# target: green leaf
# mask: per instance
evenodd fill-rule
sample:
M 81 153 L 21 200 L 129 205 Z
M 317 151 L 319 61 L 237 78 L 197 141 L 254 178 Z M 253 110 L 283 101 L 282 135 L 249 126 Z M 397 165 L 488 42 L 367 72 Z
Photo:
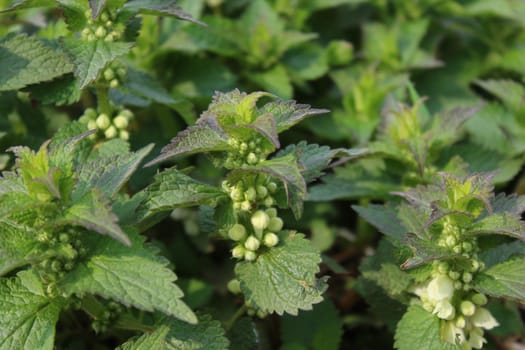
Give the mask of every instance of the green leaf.
M 285 68 L 281 65 L 277 65 L 270 69 L 260 73 L 256 72 L 251 73 L 248 78 L 262 88 L 278 96 L 283 99 L 290 99 L 293 95 L 293 87 Z
M 275 312 L 280 315 L 285 312 L 296 316 L 299 310 L 312 310 L 312 305 L 323 301 L 322 295 L 327 286 L 324 278 L 319 280 L 315 276 L 319 269 L 318 265 L 321 261 L 320 253 L 300 234 L 285 232 L 289 236 L 281 237 L 281 242 L 275 247 L 261 253 L 254 262 L 243 261 L 236 265 L 235 272 L 241 284 L 241 288 L 247 303 L 265 312 Z
M 26 87 L 25 91 L 29 92 L 32 98 L 38 100 L 44 105 L 53 104 L 58 106 L 65 105 L 70 105 L 80 100 L 80 92 L 77 81 L 75 80 L 73 76 L 68 74 L 68 75 L 55 79 L 49 82 L 44 82 L 39 84 Z
M 94 189 L 79 199 L 63 213 L 62 217 L 57 219 L 58 223 L 80 226 L 111 237 L 128 246 L 132 243 L 118 224 L 118 219 L 116 215 L 112 213 L 110 204 L 100 191 Z
M 329 164 L 332 159 L 336 157 L 349 157 L 344 159 L 350 159 L 367 154 L 367 149 L 331 149 L 327 146 L 320 146 L 316 144 L 309 144 L 305 141 L 301 141 L 296 145 L 290 145 L 277 153 L 276 157 L 281 157 L 292 153 L 294 156 L 302 166 L 302 173 L 304 180 L 308 183 L 320 177 L 324 174 L 323 171 Z
M 86 27 L 87 22 L 86 11 L 90 9 L 87 1 L 83 1 L 73 0 L 57 0 L 64 13 L 65 20 L 70 31 L 79 31 Z
M 485 90 L 499 98 L 505 104 L 515 111 L 520 109 L 523 105 L 523 98 L 525 95 L 525 87 L 517 82 L 510 80 L 486 80 L 484 81 L 476 81 L 477 85 L 481 87 Z
M 440 340 L 440 321 L 437 317 L 428 312 L 418 305 L 411 305 L 405 314 L 398 324 L 395 335 L 395 348 L 399 350 L 412 350 L 416 349 L 435 350 L 450 350 L 459 349 L 459 347 L 449 343 Z
M 514 255 L 518 255 L 525 256 L 525 242 L 521 241 L 512 241 L 514 242 L 499 245 L 490 249 L 484 251 L 480 253 L 480 258 L 485 264 L 486 268 L 489 268 L 495 265 L 505 261 Z
M 73 67 L 66 55 L 62 52 L 53 49 L 37 39 L 23 34 L 19 35 L 11 35 L 0 41 L 0 91 L 16 90 L 30 85 L 52 80 L 63 75 L 71 72 Z
M 178 207 L 184 207 L 202 205 L 207 205 L 214 206 L 223 199 L 227 198 L 226 193 L 220 189 L 216 187 L 201 183 L 182 173 L 178 170 L 173 168 L 156 175 L 153 183 L 145 189 L 146 198 L 142 205 L 142 209 L 145 213 L 145 216 L 164 211 L 172 210 Z
M 182 10 L 180 6 L 178 5 L 176 0 L 130 0 L 125 3 L 120 11 L 128 15 L 133 15 L 139 13 L 160 16 L 169 16 L 184 20 L 190 21 L 201 25 L 206 26 L 205 24 L 195 19 L 190 15 Z
M 403 271 L 396 265 L 390 263 L 382 264 L 380 270 L 376 271 L 365 271 L 363 274 L 364 277 L 373 281 L 387 292 L 387 294 L 393 297 L 399 296 L 406 291 L 413 283 L 413 281 L 409 274 Z
M 29 259 L 39 244 L 35 237 L 39 233 L 30 227 L 10 221 L 6 219 L 2 219 L 0 222 L 0 277 L 13 269 L 29 263 Z
M 518 299 L 522 302 L 525 301 L 525 281 L 523 269 L 525 262 L 525 257 L 520 257 L 498 264 L 476 275 L 474 282 L 474 288 L 479 291 L 495 297 L 502 297 Z
M 281 338 L 285 347 L 288 344 L 302 344 L 306 349 L 321 350 L 336 350 L 340 348 L 341 339 L 343 332 L 341 319 L 335 306 L 328 299 L 320 303 L 315 305 L 311 311 L 302 311 L 296 316 L 284 315 L 281 320 L 280 325 Z
M 484 218 L 476 222 L 470 227 L 468 229 L 468 233 L 477 235 L 480 234 L 496 234 L 505 235 L 520 239 L 525 241 L 525 224 L 518 215 L 511 213 L 498 213 Z
M 6 13 L 26 9 L 42 7 L 46 7 L 50 6 L 55 5 L 55 0 L 14 0 L 13 2 L 12 0 L 10 6 L 4 9 L 0 10 L 0 13 Z
M 219 151 L 224 151 L 232 148 L 228 145 L 227 136 L 213 120 L 208 119 L 199 119 L 198 123 L 194 126 L 189 127 L 181 132 L 167 145 L 161 150 L 161 155 L 146 164 L 145 167 L 150 166 L 172 158 L 178 157 L 183 155 L 187 155 L 204 152 Z
M 163 350 L 167 349 L 166 344 L 166 336 L 169 330 L 168 326 L 161 326 L 151 333 L 146 333 L 139 337 L 135 339 L 130 340 L 116 348 L 116 350 Z
M 397 208 L 392 206 L 372 204 L 366 207 L 364 207 L 355 205 L 351 207 L 363 218 L 372 225 L 377 228 L 380 232 L 397 240 L 402 240 L 407 231 L 405 227 L 402 224 L 397 214 Z
M 125 82 L 125 88 L 131 92 L 156 103 L 172 106 L 180 102 L 172 97 L 166 89 L 155 79 L 146 73 L 136 70 L 128 69 Z
M 228 337 L 230 341 L 230 350 L 258 350 L 260 342 L 260 335 L 254 322 L 248 317 L 243 317 L 234 323 L 234 324 L 228 333 Z
M 105 236 L 92 235 L 86 236 L 90 249 L 87 258 L 80 263 L 60 281 L 59 288 L 68 294 L 77 294 L 90 293 L 113 299 L 125 305 L 130 305 L 142 310 L 150 311 L 157 310 L 190 323 L 196 323 L 197 319 L 191 310 L 180 300 L 184 293 L 173 283 L 177 278 L 174 272 L 167 268 L 167 261 L 158 257 L 153 251 L 144 248 L 143 238 L 133 232 L 127 232 L 132 242 L 132 247 L 125 246 Z
M 60 298 L 56 299 L 51 299 L 44 295 L 40 294 L 36 294 L 25 286 L 19 278 L 2 278 L 0 282 L 0 321 L 0 350 L 32 350 L 36 349 L 47 350 L 54 350 L 55 325 L 58 319 L 59 314 L 64 304 L 64 300 Z
M 308 105 L 302 104 L 298 104 L 294 101 L 285 101 L 279 100 L 265 104 L 259 111 L 262 114 L 269 113 L 273 115 L 276 122 L 278 133 L 288 129 L 306 118 L 314 115 L 328 113 L 330 110 L 312 108 Z
M 206 314 L 201 314 L 198 318 L 198 324 L 194 325 L 172 319 L 164 323 L 169 326 L 170 329 L 166 338 L 166 348 L 170 350 L 225 350 L 229 349 L 229 342 L 219 321 L 213 320 L 211 316 Z
M 149 153 L 154 145 L 149 145 L 134 153 L 123 154 L 94 160 L 86 164 L 81 165 L 77 170 L 77 183 L 72 195 L 73 200 L 79 199 L 88 192 L 95 188 L 99 190 L 108 198 L 113 198 L 136 170 L 142 161 Z
M 106 65 L 114 60 L 118 57 L 126 54 L 131 50 L 132 44 L 123 42 L 109 42 L 97 40 L 88 42 L 79 40 L 69 39 L 64 39 L 63 44 L 64 48 L 69 54 L 74 64 L 74 74 L 78 81 L 79 87 L 81 90 L 98 78 L 99 73 Z

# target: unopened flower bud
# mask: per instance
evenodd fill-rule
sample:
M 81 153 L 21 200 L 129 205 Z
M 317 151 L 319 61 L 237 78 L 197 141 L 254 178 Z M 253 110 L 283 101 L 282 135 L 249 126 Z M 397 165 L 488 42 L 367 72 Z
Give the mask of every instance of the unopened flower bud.
M 259 198 L 263 198 L 267 196 L 268 192 L 267 188 L 264 186 L 259 185 L 256 190 L 257 194 L 257 195 Z
M 118 132 L 117 133 L 117 129 L 112 125 L 106 129 L 104 133 L 104 134 L 107 139 L 111 139 L 116 137 Z
M 250 211 L 252 207 L 252 206 L 250 202 L 245 200 L 246 201 L 241 202 L 240 210 L 241 209 L 243 211 Z
M 271 219 L 272 218 L 277 217 L 277 209 L 275 208 L 269 208 L 265 210 L 265 211 Z
M 281 218 L 277 217 L 271 217 L 267 229 L 274 232 L 278 232 L 282 230 L 283 226 L 283 221 Z
M 129 122 L 128 121 L 124 116 L 118 115 L 113 119 L 113 123 L 117 128 L 122 129 L 128 128 L 127 127 Z
M 87 124 L 87 127 L 89 130 L 98 129 L 97 124 L 95 120 L 89 120 Z
M 468 283 L 470 283 L 472 280 L 472 274 L 468 272 L 465 272 L 462 277 L 463 282 Z
M 474 304 L 470 301 L 466 300 L 466 301 L 461 302 L 460 307 L 461 313 L 466 316 L 471 316 L 475 314 L 476 308 Z
M 270 207 L 274 205 L 275 203 L 274 199 L 270 196 L 267 196 L 264 200 L 264 204 L 266 207 Z
M 246 231 L 245 227 L 241 224 L 235 224 L 229 229 L 228 234 L 229 238 L 235 241 L 239 241 L 245 238 L 246 236 Z
M 107 114 L 103 113 L 99 115 L 96 120 L 96 124 L 98 127 L 99 128 L 103 130 L 107 129 L 111 124 L 111 121 Z
M 263 244 L 268 247 L 273 247 L 277 245 L 279 241 L 279 239 L 277 235 L 274 233 L 270 232 L 265 234 L 263 240 Z
M 255 233 L 260 233 L 265 229 L 267 228 L 270 222 L 270 219 L 268 215 L 265 211 L 259 210 L 252 215 L 250 220 L 254 229 Z
M 251 165 L 257 164 L 258 160 L 257 156 L 252 152 L 250 153 L 249 153 L 246 159 L 246 162 Z
M 112 80 L 111 80 L 109 84 L 110 88 L 116 88 L 120 85 L 118 79 L 114 79 Z
M 124 130 L 120 130 L 119 134 L 119 138 L 125 141 L 129 140 L 129 138 L 130 136 L 128 131 Z
M 236 245 L 232 250 L 232 257 L 239 259 L 243 258 L 246 250 L 245 249 L 242 245 Z
M 260 246 L 260 242 L 257 238 L 253 236 L 249 236 L 246 240 L 244 244 L 244 247 L 249 250 L 252 251 L 256 251 Z
M 269 182 L 267 186 L 266 186 L 268 190 L 270 193 L 274 193 L 277 189 L 277 184 L 274 182 Z
M 233 279 L 228 282 L 227 287 L 230 292 L 234 294 L 239 294 L 241 293 L 240 282 L 238 279 Z
M 252 261 L 256 260 L 257 256 L 257 254 L 255 252 L 251 251 L 246 251 L 244 257 L 244 259 L 248 261 Z
M 461 328 L 465 328 L 466 324 L 466 321 L 464 317 L 460 315 L 461 316 L 457 316 L 459 317 L 457 318 L 455 323 L 457 327 Z
M 102 26 L 98 26 L 95 32 L 95 34 L 98 38 L 102 38 L 106 36 L 107 32 L 105 28 Z
M 245 191 L 244 195 L 246 200 L 253 201 L 256 199 L 256 192 L 255 188 L 251 187 L 250 187 Z
M 108 81 L 113 79 L 115 76 L 115 74 L 113 70 L 114 69 L 108 68 L 105 71 L 104 69 L 103 77 L 104 75 L 104 79 Z
M 481 306 L 485 305 L 488 301 L 487 297 L 484 294 L 478 293 L 474 295 L 473 295 L 471 299 L 476 305 L 480 305 Z

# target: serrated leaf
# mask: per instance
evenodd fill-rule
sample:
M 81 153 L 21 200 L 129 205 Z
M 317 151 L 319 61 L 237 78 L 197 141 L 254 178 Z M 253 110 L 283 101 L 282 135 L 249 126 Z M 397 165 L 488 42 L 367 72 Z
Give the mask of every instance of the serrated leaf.
M 338 311 L 330 300 L 326 300 L 321 303 L 315 305 L 311 311 L 302 311 L 296 316 L 284 315 L 281 320 L 280 325 L 280 331 L 284 346 L 291 344 L 302 344 L 306 349 L 319 350 L 336 350 L 340 349 L 341 337 L 343 333 L 341 320 Z
M 308 105 L 302 104 L 298 104 L 294 101 L 285 101 L 279 100 L 265 104 L 259 111 L 261 114 L 270 113 L 275 119 L 278 132 L 286 130 L 310 116 L 327 113 L 329 112 L 329 110 L 312 108 Z
M 74 64 L 74 74 L 78 81 L 79 87 L 81 90 L 98 78 L 99 73 L 106 65 L 114 60 L 118 57 L 126 54 L 131 50 L 132 44 L 123 42 L 108 42 L 99 40 L 91 41 L 84 41 L 69 39 L 63 39 L 63 46 L 69 54 Z
M 395 335 L 395 348 L 399 350 L 412 350 L 416 349 L 435 350 L 459 350 L 458 346 L 440 340 L 441 335 L 440 328 L 440 320 L 434 315 L 428 312 L 418 305 L 411 305 L 408 309 L 404 316 L 398 324 Z
M 56 0 L 15 0 L 11 2 L 10 6 L 4 9 L 0 10 L 0 13 L 5 13 L 26 9 L 42 7 L 46 7 L 54 5 L 55 1 Z
M 25 90 L 31 94 L 31 97 L 39 101 L 45 105 L 51 104 L 59 106 L 72 104 L 76 102 L 80 99 L 80 92 L 77 82 L 72 75 L 68 74 L 68 75 L 55 79 L 49 82 L 45 82 L 35 85 L 28 86 Z
M 307 183 L 312 181 L 324 174 L 323 171 L 329 164 L 332 159 L 336 157 L 347 157 L 350 159 L 367 154 L 367 149 L 331 149 L 327 146 L 320 146 L 316 144 L 309 144 L 305 141 L 301 141 L 296 145 L 290 145 L 277 153 L 276 157 L 280 157 L 289 154 L 293 154 L 298 161 L 302 166 L 302 171 L 303 177 Z
M 153 183 L 145 189 L 146 200 L 141 204 L 146 216 L 159 212 L 172 210 L 179 207 L 184 207 L 200 205 L 207 205 L 214 206 L 221 200 L 227 198 L 226 193 L 220 189 L 216 187 L 201 183 L 182 173 L 178 170 L 173 168 L 156 175 Z
M 507 212 L 519 215 L 525 211 L 525 196 L 521 195 L 512 194 L 508 196 L 503 193 L 500 193 L 491 199 L 491 206 L 493 213 L 502 213 Z
M 179 1 L 173 0 L 130 0 L 125 3 L 121 10 L 123 12 L 132 15 L 139 13 L 161 16 L 169 16 L 188 21 L 205 26 L 205 24 L 195 19 L 189 14 L 183 11 L 177 3 Z
M 525 242 L 521 241 L 514 241 L 510 243 L 502 244 L 484 251 L 480 253 L 480 258 L 485 264 L 486 268 L 489 268 L 495 265 L 503 262 L 515 255 L 525 256 Z
M 424 240 L 419 238 L 413 234 L 406 234 L 404 238 L 405 242 L 412 248 L 414 256 L 406 260 L 401 266 L 402 269 L 411 269 L 422 265 L 434 260 L 440 260 L 449 258 L 457 255 L 446 249 L 438 245 L 436 241 Z
M 89 5 L 92 11 L 92 18 L 93 20 L 97 19 L 102 12 L 104 8 L 106 5 L 107 0 L 89 0 Z
M 502 80 L 493 80 L 477 81 L 476 84 L 497 97 L 501 100 L 512 109 L 517 110 L 523 107 L 523 99 L 525 95 L 525 87 L 517 82 L 510 80 Z
M 399 296 L 409 288 L 413 283 L 413 281 L 409 274 L 403 271 L 396 265 L 390 263 L 382 264 L 380 269 L 376 271 L 366 271 L 362 273 L 364 277 L 373 281 L 378 285 L 384 289 L 387 293 L 393 297 Z
M 198 324 L 194 325 L 172 319 L 165 322 L 164 324 L 169 326 L 169 331 L 166 340 L 166 348 L 170 350 L 225 350 L 229 349 L 229 342 L 219 321 L 213 320 L 211 316 L 206 314 L 201 314 L 198 318 Z
M 229 330 L 228 334 L 228 338 L 230 341 L 230 350 L 258 350 L 260 342 L 260 335 L 256 327 L 255 323 L 251 319 L 247 317 L 243 317 L 234 323 L 233 327 Z
M 63 75 L 71 72 L 73 67 L 68 58 L 64 53 L 46 46 L 38 39 L 22 34 L 9 36 L 0 41 L 0 91 L 16 90 L 30 85 L 52 80 Z
M 135 339 L 129 341 L 117 347 L 116 350 L 166 350 L 166 336 L 170 328 L 164 325 L 159 327 L 154 331 L 150 333 L 146 333 L 139 337 Z
M 473 235 L 484 234 L 498 234 L 505 235 L 520 239 L 525 241 L 525 224 L 518 215 L 510 213 L 498 213 L 486 217 L 474 223 L 468 229 L 468 233 Z
M 0 282 L 0 321 L 0 349 L 3 350 L 32 350 L 37 349 L 46 350 L 50 350 L 54 349 L 55 326 L 60 312 L 65 303 L 62 298 L 51 299 L 44 295 L 34 293 L 22 284 L 20 278 L 2 278 Z
M 125 245 L 129 246 L 131 243 L 125 232 L 119 227 L 117 216 L 111 211 L 111 207 L 108 200 L 104 197 L 100 191 L 94 189 L 76 201 L 68 208 L 56 222 L 78 226 L 109 236 Z
M 154 102 L 167 105 L 172 106 L 180 102 L 172 97 L 166 89 L 155 79 L 146 73 L 132 69 L 128 69 L 126 76 L 125 88 L 131 92 Z
M 257 259 L 253 262 L 244 261 L 237 264 L 235 268 L 235 272 L 241 284 L 241 288 L 247 303 L 251 304 L 265 312 L 275 312 L 281 316 L 285 312 L 296 316 L 299 310 L 311 310 L 313 305 L 323 300 L 322 294 L 327 286 L 324 278 L 319 280 L 315 276 L 319 269 L 321 258 L 319 252 L 306 240 L 302 234 L 284 232 L 289 236 L 281 237 L 281 242 L 274 248 L 261 252 Z
M 156 164 L 166 160 L 184 155 L 188 155 L 202 152 L 223 151 L 227 150 L 231 148 L 228 144 L 227 140 L 228 140 L 227 136 L 213 120 L 209 119 L 200 119 L 200 121 L 194 126 L 189 127 L 181 132 L 167 145 L 161 150 L 161 155 L 146 164 L 146 167 Z
M 134 153 L 123 154 L 94 160 L 86 164 L 81 165 L 77 170 L 77 182 L 72 195 L 73 201 L 80 198 L 90 191 L 95 188 L 99 190 L 108 198 L 113 198 L 136 170 L 142 161 L 149 153 L 152 149 L 154 145 L 149 145 Z
M 474 288 L 479 291 L 495 297 L 503 297 L 517 299 L 521 301 L 525 301 L 525 275 L 523 271 L 523 267 L 525 263 L 525 258 L 520 257 L 498 264 L 481 273 L 477 274 L 474 280 Z
M 39 244 L 35 237 L 38 233 L 30 227 L 10 221 L 6 219 L 2 219 L 0 222 L 0 276 L 2 276 L 13 269 L 29 263 L 29 259 Z
M 378 229 L 380 232 L 397 240 L 402 240 L 407 231 L 405 227 L 402 224 L 397 214 L 397 208 L 392 206 L 372 204 L 366 207 L 364 207 L 355 205 L 351 207 L 363 218 L 369 223 Z
M 83 1 L 73 0 L 56 0 L 62 9 L 64 14 L 65 20 L 70 31 L 77 31 L 81 30 L 86 26 L 87 22 L 86 11 L 90 9 L 87 1 Z
M 130 305 L 143 310 L 150 311 L 157 310 L 190 323 L 196 323 L 197 319 L 193 313 L 181 300 L 183 293 L 174 283 L 177 277 L 171 270 L 166 267 L 167 263 L 166 259 L 161 259 L 150 250 L 144 248 L 143 238 L 133 232 L 126 232 L 133 243 L 131 247 L 127 247 L 114 240 L 104 236 L 91 235 L 85 238 L 90 249 L 87 257 L 60 281 L 60 289 L 69 294 L 77 294 L 88 293 L 98 295 L 116 300 L 125 305 Z
M 247 129 L 254 130 L 269 141 L 275 148 L 279 148 L 280 145 L 274 119 L 270 114 L 266 114 L 258 117 L 253 123 L 249 124 L 233 125 L 225 130 L 230 133 Z

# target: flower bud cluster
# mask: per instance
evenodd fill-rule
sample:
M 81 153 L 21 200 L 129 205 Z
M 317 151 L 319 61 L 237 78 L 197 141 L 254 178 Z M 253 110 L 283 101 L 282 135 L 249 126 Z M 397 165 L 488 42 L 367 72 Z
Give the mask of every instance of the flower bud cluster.
M 424 284 L 415 288 L 413 292 L 420 298 L 423 308 L 432 313 L 442 320 L 442 332 L 444 340 L 454 344 L 461 345 L 463 349 L 481 349 L 486 341 L 483 337 L 484 330 L 496 327 L 498 323 L 487 309 L 483 306 L 487 304 L 487 298 L 484 294 L 473 292 L 470 284 L 474 271 L 467 269 L 452 268 L 449 263 L 442 261 L 435 261 L 433 265 L 433 271 L 431 280 Z
M 125 307 L 120 304 L 113 301 L 107 303 L 106 310 L 97 318 L 93 320 L 91 325 L 93 329 L 96 333 L 102 333 L 107 332 L 108 328 L 116 321 L 125 310 Z
M 125 65 L 118 61 L 112 61 L 104 70 L 103 69 L 98 81 L 112 88 L 116 88 L 121 85 L 125 78 L 127 73 L 127 69 Z
M 87 20 L 87 26 L 82 30 L 81 34 L 82 40 L 88 41 L 103 40 L 107 42 L 112 42 L 121 38 L 124 31 L 115 24 L 114 19 L 109 12 L 105 11 L 95 20 L 92 19 L 92 14 L 91 10 L 87 10 L 85 13 Z
M 134 116 L 130 110 L 126 109 L 122 109 L 116 113 L 113 118 L 104 113 L 98 114 L 96 110 L 89 107 L 79 119 L 80 122 L 86 124 L 89 130 L 95 129 L 99 131 L 97 134 L 93 134 L 91 138 L 97 138 L 97 136 L 107 139 L 112 139 L 118 137 L 124 140 L 129 140 L 129 133 L 127 129 Z
M 264 311 L 260 309 L 255 305 L 251 303 L 248 301 L 246 301 L 245 304 L 247 308 L 246 312 L 249 316 L 253 317 L 255 316 L 261 319 L 262 319 L 268 316 L 268 312 Z
M 234 149 L 227 153 L 227 156 L 224 165 L 227 169 L 237 168 L 246 165 L 255 165 L 266 159 L 267 153 L 263 149 L 262 144 L 264 140 L 260 137 L 256 137 L 249 141 L 244 141 L 231 136 L 227 143 Z
M 256 210 L 249 218 L 250 223 L 245 225 L 238 223 L 234 224 L 228 231 L 228 237 L 238 243 L 232 250 L 232 257 L 239 259 L 244 259 L 248 261 L 254 261 L 258 255 L 257 253 L 260 248 L 265 247 L 270 248 L 275 246 L 280 242 L 277 233 L 281 231 L 283 227 L 283 220 L 277 216 L 277 212 L 274 207 L 264 210 Z
M 259 206 L 264 206 L 269 208 L 275 205 L 275 200 L 272 195 L 276 193 L 278 187 L 276 183 L 272 181 L 270 177 L 266 175 L 261 174 L 256 177 L 238 181 L 235 185 L 231 184 L 227 181 L 223 181 L 222 186 L 223 190 L 229 195 L 232 200 L 234 210 L 246 211 L 247 212 L 251 211 Z
M 80 259 L 86 255 L 87 251 L 83 246 L 82 242 L 79 238 L 79 233 L 73 230 L 53 234 L 43 231 L 37 236 L 37 240 L 42 243 L 43 249 L 49 257 L 38 263 L 35 268 L 46 288 L 46 294 L 50 297 L 54 297 L 58 296 L 58 291 L 56 282 L 65 276 L 65 274 L 72 270 Z

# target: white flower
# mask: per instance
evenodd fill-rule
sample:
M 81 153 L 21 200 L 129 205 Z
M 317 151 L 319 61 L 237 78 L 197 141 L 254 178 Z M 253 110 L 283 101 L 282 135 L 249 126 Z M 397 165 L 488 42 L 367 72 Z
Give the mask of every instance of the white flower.
M 474 326 L 480 327 L 486 329 L 491 329 L 499 325 L 497 321 L 486 308 L 480 307 L 478 307 L 475 312 L 471 318 L 471 322 L 472 322 Z
M 482 349 L 483 345 L 483 344 L 487 342 L 485 338 L 483 337 L 483 333 L 479 328 L 475 328 L 470 332 L 468 341 L 469 345 L 476 349 Z
M 431 280 L 427 288 L 428 297 L 430 301 L 432 301 L 436 303 L 442 300 L 451 299 L 454 293 L 454 285 L 453 280 L 446 275 L 439 275 Z
M 466 340 L 465 335 L 463 329 L 457 327 L 453 321 L 446 321 L 448 322 L 444 322 L 442 329 L 442 334 L 443 340 L 444 340 L 452 344 L 463 344 Z
M 450 300 L 442 300 L 437 303 L 434 309 L 433 314 L 435 314 L 441 319 L 450 320 L 454 318 L 455 316 L 455 309 L 449 301 Z

